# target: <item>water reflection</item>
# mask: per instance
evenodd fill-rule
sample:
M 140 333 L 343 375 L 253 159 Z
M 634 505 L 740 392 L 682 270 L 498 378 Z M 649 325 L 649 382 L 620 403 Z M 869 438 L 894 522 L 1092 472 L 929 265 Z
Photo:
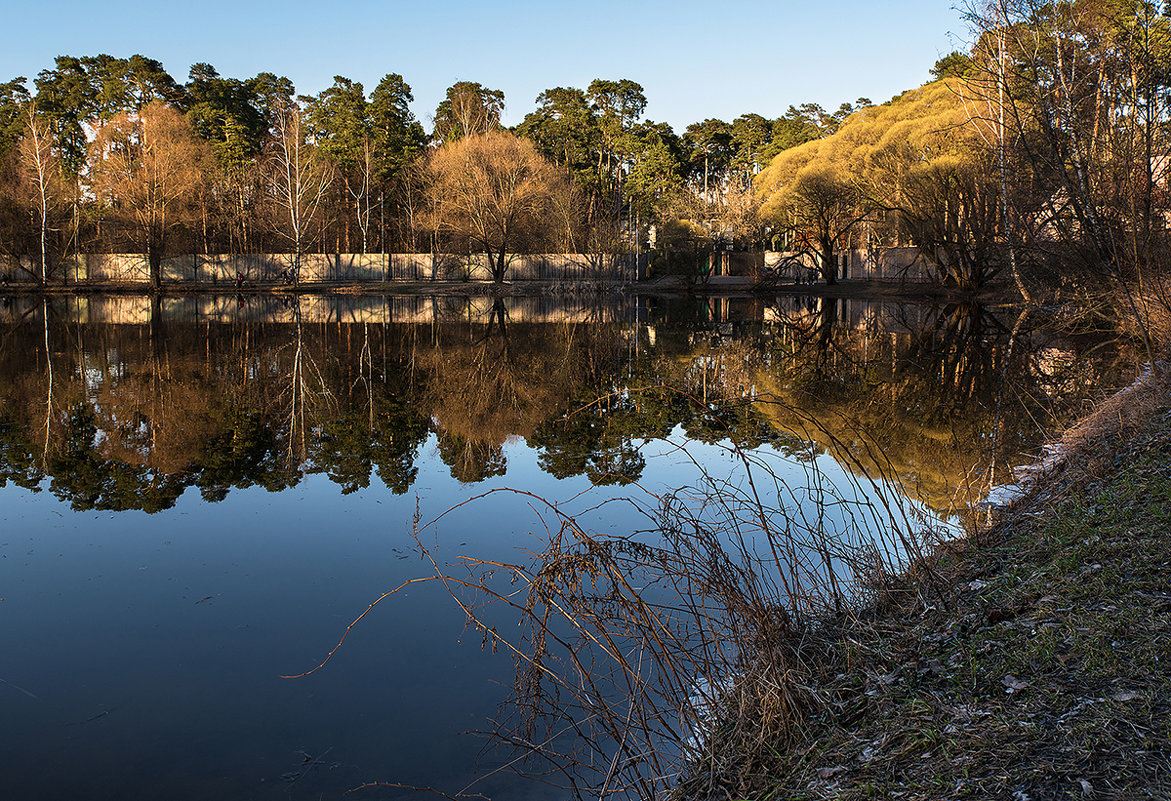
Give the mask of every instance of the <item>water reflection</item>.
M 21 487 L 48 489 L 75 509 L 169 509 L 188 487 L 197 487 L 205 501 L 221 501 L 231 490 L 257 486 L 276 491 L 295 486 L 305 475 L 324 474 L 346 494 L 369 486 L 373 476 L 396 494 L 411 490 L 420 447 L 435 431 L 440 456 L 454 478 L 469 485 L 507 472 L 503 443 L 518 437 L 536 451 L 541 468 L 560 479 L 584 474 L 597 486 L 638 481 L 646 465 L 636 444 L 682 427 L 691 440 L 796 449 L 810 439 L 831 453 L 859 455 L 864 438 L 884 445 L 868 464 L 893 470 L 933 509 L 954 514 L 981 492 L 994 438 L 1006 455 L 1027 455 L 1042 434 L 1099 386 L 1122 380 L 1122 357 L 1082 359 L 1078 340 L 1037 330 L 1019 334 L 1024 344 L 1011 343 L 1012 325 L 976 305 L 923 306 L 786 298 L 767 303 L 719 299 L 694 307 L 635 301 L 620 304 L 559 306 L 549 299 L 387 298 L 275 298 L 167 300 L 115 297 L 9 303 L 0 358 L 0 477 Z
M 556 501 L 591 490 L 579 503 L 591 524 L 625 533 L 648 520 L 605 501 L 645 487 L 679 486 L 701 471 L 726 471 L 736 450 L 777 465 L 837 464 L 858 475 L 897 476 L 913 497 L 943 516 L 960 514 L 988 482 L 994 443 L 1002 460 L 1035 452 L 1043 430 L 1077 410 L 1086 397 L 1129 379 L 1127 353 L 974 306 L 905 305 L 821 299 L 488 299 L 425 297 L 206 297 L 181 299 L 121 297 L 10 299 L 0 313 L 0 635 L 15 647 L 0 657 L 0 676 L 36 698 L 0 684 L 0 712 L 11 725 L 4 738 L 14 798 L 336 798 L 366 780 L 392 780 L 457 790 L 471 774 L 478 744 L 455 745 L 456 731 L 482 728 L 511 669 L 473 646 L 454 650 L 465 620 L 439 588 L 411 589 L 384 616 L 370 616 L 329 669 L 292 684 L 276 677 L 316 665 L 349 621 L 379 593 L 423 572 L 407 532 L 417 504 L 431 516 L 481 490 L 515 485 Z M 442 521 L 435 548 L 448 560 L 473 549 L 483 559 L 539 547 L 543 528 L 494 495 Z M 499 799 L 524 797 L 517 784 L 479 788 Z

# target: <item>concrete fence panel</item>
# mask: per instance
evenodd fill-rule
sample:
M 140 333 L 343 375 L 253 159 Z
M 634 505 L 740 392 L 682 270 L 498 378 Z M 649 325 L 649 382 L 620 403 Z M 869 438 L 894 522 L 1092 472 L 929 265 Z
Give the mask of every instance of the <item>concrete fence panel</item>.
M 423 253 L 379 254 L 303 254 L 300 259 L 298 280 L 303 284 L 359 283 L 364 284 L 429 281 L 491 281 L 493 272 L 485 254 L 460 255 Z M 233 286 L 240 275 L 250 285 L 282 285 L 295 264 L 292 254 L 214 255 L 192 254 L 171 256 L 161 262 L 163 284 Z M 644 277 L 649 256 L 554 253 L 511 256 L 505 279 L 518 282 L 531 281 L 567 282 L 605 280 L 638 280 Z M 935 278 L 930 264 L 915 247 L 848 251 L 839 255 L 838 276 L 850 279 L 929 281 Z M 78 284 L 150 284 L 150 269 L 142 254 L 85 254 L 63 259 L 53 270 L 55 280 Z M 766 275 L 802 283 L 821 280 L 811 255 L 779 252 L 749 253 L 720 253 L 713 266 L 718 274 L 756 278 Z M 36 282 L 35 262 L 27 257 L 0 256 L 0 276 L 11 283 Z

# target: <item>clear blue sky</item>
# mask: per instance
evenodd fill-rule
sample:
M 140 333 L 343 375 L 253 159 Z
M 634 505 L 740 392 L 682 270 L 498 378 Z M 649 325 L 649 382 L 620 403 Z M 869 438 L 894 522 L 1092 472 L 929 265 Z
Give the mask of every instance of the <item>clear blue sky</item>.
M 207 0 L 173 5 L 165 0 L 12 0 L 1 16 L 8 36 L 0 53 L 0 81 L 23 75 L 31 79 L 59 54 L 128 56 L 137 52 L 160 60 L 176 80 L 185 81 L 191 63 L 210 61 L 223 76 L 244 78 L 266 70 L 290 77 L 300 93 L 315 94 L 340 74 L 363 83 L 369 92 L 387 72 L 400 72 L 415 91 L 415 113 L 426 126 L 446 87 L 459 80 L 476 81 L 506 93 L 506 124 L 520 122 L 543 89 L 558 86 L 584 87 L 594 78 L 629 78 L 643 84 L 649 101 L 646 117 L 671 123 L 680 133 L 688 123 L 712 117 L 729 120 L 749 111 L 775 118 L 792 105 L 816 101 L 831 110 L 862 95 L 879 102 L 925 81 L 935 60 L 966 41 L 966 28 L 953 0 L 624 0 L 571 3 L 530 0 L 448 0 L 444 2 L 261 0 Z

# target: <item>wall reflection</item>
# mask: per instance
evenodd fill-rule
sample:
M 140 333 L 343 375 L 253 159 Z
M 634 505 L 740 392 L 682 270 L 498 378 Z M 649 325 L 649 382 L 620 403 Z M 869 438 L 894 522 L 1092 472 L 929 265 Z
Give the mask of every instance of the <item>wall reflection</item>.
M 1042 436 L 1102 389 L 1126 381 L 1131 357 L 1123 350 L 973 305 L 914 305 L 813 298 L 586 299 L 353 296 L 144 298 L 130 295 L 54 299 L 8 298 L 0 311 L 0 483 L 47 490 L 79 509 L 164 510 L 191 487 L 212 503 L 238 488 L 257 486 L 280 492 L 310 474 L 324 474 L 347 494 L 379 481 L 400 495 L 411 490 L 420 449 L 433 432 L 452 477 L 469 484 L 508 472 L 505 443 L 522 443 L 535 451 L 542 470 L 559 478 L 584 475 L 597 486 L 637 482 L 645 469 L 639 443 L 681 430 L 689 439 L 799 454 L 823 450 L 856 471 L 899 477 L 917 499 L 946 516 L 963 511 L 1012 460 L 1036 451 Z

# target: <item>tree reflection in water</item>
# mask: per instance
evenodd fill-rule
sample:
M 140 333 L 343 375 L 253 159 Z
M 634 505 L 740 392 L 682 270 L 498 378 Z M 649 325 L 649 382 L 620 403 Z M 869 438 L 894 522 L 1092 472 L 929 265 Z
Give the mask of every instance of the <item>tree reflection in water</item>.
M 802 585 L 829 564 L 831 582 L 844 552 L 859 553 L 858 540 L 827 540 L 824 509 L 858 502 L 816 486 L 817 508 L 805 511 L 806 487 L 784 486 L 785 477 L 812 477 L 827 463 L 860 486 L 867 476 L 893 477 L 911 497 L 943 516 L 960 515 L 987 484 L 993 448 L 1013 459 L 1036 449 L 1041 431 L 1126 374 L 1127 354 L 1038 327 L 1041 319 L 1007 321 L 977 306 L 896 305 L 810 298 L 676 301 L 634 299 L 614 304 L 461 298 L 156 298 L 96 297 L 47 302 L 16 298 L 0 312 L 0 483 L 51 493 L 78 509 L 165 511 L 192 487 L 211 503 L 248 488 L 331 487 L 376 532 L 406 521 L 382 517 L 377 481 L 397 495 L 416 491 L 434 503 L 495 491 L 534 464 L 550 476 L 610 488 L 592 494 L 603 499 L 641 498 L 660 545 L 629 535 L 641 523 L 632 513 L 610 538 L 562 526 L 561 508 L 546 509 L 549 538 L 533 541 L 532 610 L 543 615 L 551 598 L 583 620 L 636 628 L 659 613 L 661 598 L 631 594 L 629 588 L 674 586 L 670 576 L 697 575 L 724 597 L 704 596 L 699 628 L 675 627 L 670 636 L 724 659 L 714 625 L 785 638 L 784 619 L 773 617 L 779 590 L 801 603 Z M 651 509 L 643 487 L 662 488 L 672 466 L 691 444 L 697 462 L 731 454 L 755 466 L 755 479 L 772 506 L 762 507 L 748 482 L 710 480 L 705 491 L 656 491 L 664 507 Z M 746 571 L 723 532 L 761 530 L 762 522 L 782 531 L 795 522 L 817 536 L 780 548 L 794 575 Z M 296 515 L 336 507 L 309 492 L 263 505 L 297 530 L 258 532 L 256 538 L 292 548 L 303 538 L 321 553 L 337 547 Z M 473 531 L 516 554 L 517 519 L 473 526 Z M 619 683 L 642 663 L 616 664 L 579 654 L 596 686 L 606 670 Z M 667 706 L 694 687 L 696 671 L 684 665 L 661 690 Z M 625 594 L 625 611 L 595 606 L 617 589 Z M 565 699 L 577 688 L 572 671 L 561 674 Z M 226 514 L 257 499 L 241 497 L 218 508 Z M 576 712 L 592 714 L 599 694 L 593 691 Z M 484 584 L 501 563 L 484 559 Z M 568 705 L 553 720 L 577 723 Z M 420 468 L 449 472 L 464 488 Z M 604 500 L 591 510 L 603 515 L 618 507 Z M 637 713 L 618 703 L 617 723 Z M 709 598 L 730 614 L 717 622 Z M 641 722 L 653 732 L 655 713 Z
M 812 298 L 781 298 L 771 303 L 714 299 L 700 307 L 633 300 L 624 305 L 532 313 L 503 300 L 426 299 L 424 321 L 342 320 L 342 315 L 306 318 L 300 301 L 275 311 L 253 310 L 247 304 L 196 319 L 173 312 L 164 299 L 119 298 L 102 316 L 46 302 L 6 308 L 0 356 L 0 480 L 31 488 L 43 486 L 78 509 L 165 509 L 192 485 L 209 501 L 221 500 L 235 488 L 286 489 L 308 474 L 324 474 L 346 494 L 369 486 L 372 475 L 397 494 L 411 490 L 421 449 L 434 432 L 440 457 L 460 482 L 475 483 L 507 473 L 506 442 L 522 441 L 535 451 L 540 468 L 559 478 L 585 476 L 596 485 L 627 485 L 645 475 L 641 443 L 680 431 L 689 440 L 802 453 L 810 442 L 845 461 L 869 458 L 862 442 L 883 443 L 872 461 L 888 463 L 920 501 L 943 514 L 957 514 L 983 491 L 994 439 L 1002 456 L 1019 457 L 1036 450 L 1040 437 L 1098 387 L 1116 382 L 1128 358 L 1121 351 L 1081 360 L 1082 339 L 1037 328 L 1016 332 L 990 311 L 974 305 L 900 305 Z

